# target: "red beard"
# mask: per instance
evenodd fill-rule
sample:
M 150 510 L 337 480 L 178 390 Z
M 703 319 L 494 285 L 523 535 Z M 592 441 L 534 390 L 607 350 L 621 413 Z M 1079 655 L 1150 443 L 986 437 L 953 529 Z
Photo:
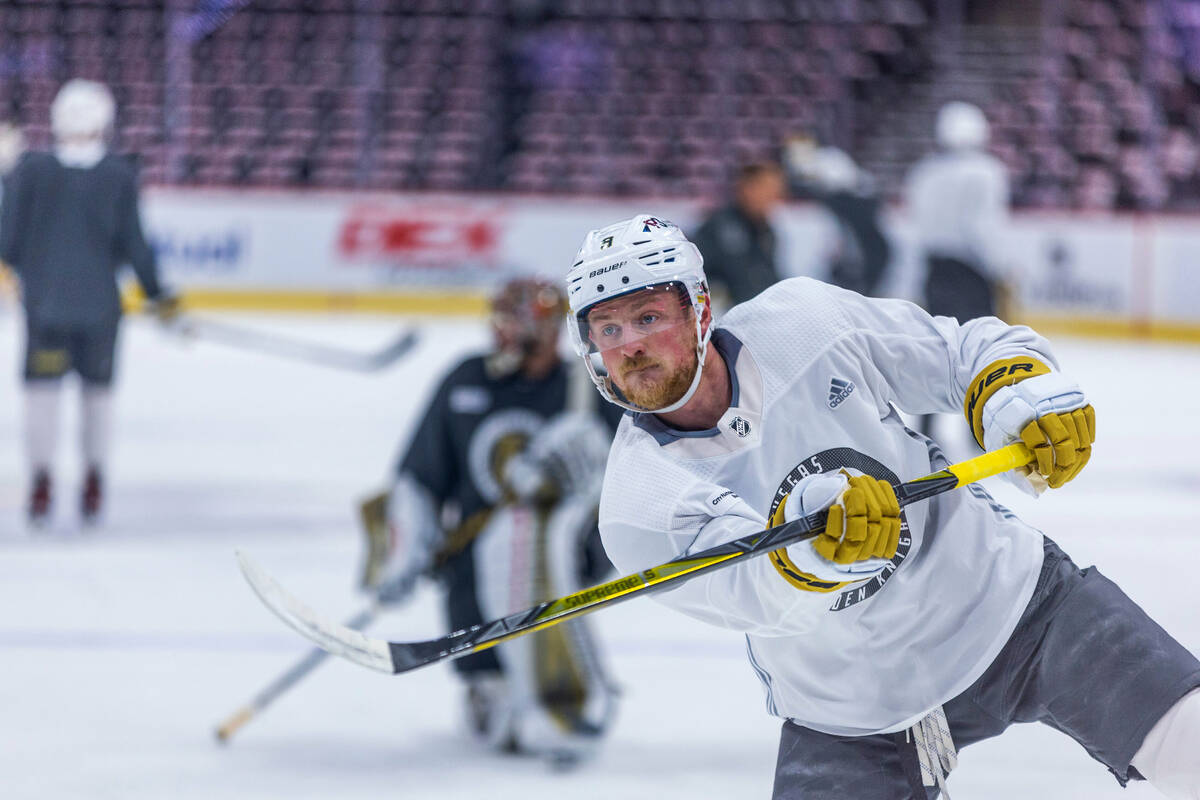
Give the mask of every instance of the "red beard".
M 621 391 L 631 403 L 651 411 L 667 407 L 681 399 L 693 382 L 698 363 L 697 355 L 693 352 L 689 360 L 664 376 L 642 376 L 639 371 L 654 367 L 662 371 L 668 369 L 661 362 L 644 356 L 628 358 L 619 366 L 619 378 L 616 382 Z

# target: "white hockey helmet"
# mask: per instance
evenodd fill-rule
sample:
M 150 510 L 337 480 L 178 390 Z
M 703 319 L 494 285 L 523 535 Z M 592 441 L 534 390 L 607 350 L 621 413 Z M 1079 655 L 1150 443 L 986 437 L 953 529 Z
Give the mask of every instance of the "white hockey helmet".
M 648 214 L 639 215 L 588 233 L 567 276 L 567 292 L 571 321 L 569 328 L 576 352 L 583 358 L 592 379 L 603 396 L 617 405 L 641 413 L 665 413 L 682 407 L 691 397 L 699 384 L 712 327 L 711 323 L 705 328 L 701 323 L 702 314 L 710 302 L 701 253 L 675 224 Z M 600 303 L 647 289 L 677 290 L 693 312 L 697 366 L 689 387 L 679 399 L 661 408 L 644 408 L 626 398 L 611 379 L 603 362 L 601 352 L 589 334 L 587 317 L 590 311 Z
M 830 191 L 847 192 L 854 190 L 860 184 L 860 172 L 853 160 L 846 152 L 836 147 L 827 146 L 819 148 L 814 152 L 809 170 L 812 177 L 820 186 Z
M 990 134 L 988 122 L 984 114 L 977 106 L 965 102 L 955 101 L 943 105 L 939 110 L 936 123 L 936 138 L 939 145 L 948 149 L 981 149 L 987 144 Z
M 112 126 L 115 114 L 115 101 L 109 89 L 103 83 L 82 79 L 72 79 L 62 86 L 51 105 L 51 128 L 55 140 L 78 139 L 99 139 L 104 137 Z

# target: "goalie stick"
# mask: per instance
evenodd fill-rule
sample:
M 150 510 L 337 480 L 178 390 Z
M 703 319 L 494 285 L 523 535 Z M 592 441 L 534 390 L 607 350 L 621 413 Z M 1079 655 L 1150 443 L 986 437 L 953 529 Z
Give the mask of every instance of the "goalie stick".
M 260 691 L 247 703 L 239 708 L 218 725 L 214 732 L 218 742 L 225 743 L 243 726 L 276 700 L 281 695 L 318 667 L 330 655 L 327 651 L 319 648 L 312 648 L 310 652 Z M 370 625 L 377 615 L 377 608 L 373 606 L 360 612 L 345 623 L 347 629 L 358 630 Z
M 487 649 L 497 644 L 640 595 L 671 589 L 683 582 L 716 569 L 720 569 L 818 535 L 824 529 L 827 513 L 823 511 L 717 546 L 547 602 L 493 621 L 479 624 L 430 641 L 392 642 L 373 638 L 321 617 L 285 590 L 241 551 L 236 553 L 243 574 L 262 602 L 288 625 L 330 653 L 385 673 L 399 673 Z M 1033 455 L 1025 445 L 1019 442 L 894 487 L 900 507 L 1032 463 Z
M 419 339 L 416 329 L 405 330 L 387 346 L 373 353 L 364 353 L 327 345 L 262 332 L 238 325 L 193 317 L 182 317 L 168 324 L 183 335 L 315 364 L 330 367 L 362 372 L 374 372 L 389 366 L 413 348 Z

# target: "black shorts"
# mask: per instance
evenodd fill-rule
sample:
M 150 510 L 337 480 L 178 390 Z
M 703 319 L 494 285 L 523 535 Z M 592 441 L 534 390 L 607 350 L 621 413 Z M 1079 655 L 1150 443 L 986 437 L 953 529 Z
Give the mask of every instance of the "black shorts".
M 926 310 L 932 315 L 954 317 L 962 324 L 969 320 L 996 314 L 995 290 L 990 280 L 975 266 L 959 259 L 929 255 L 927 259 L 928 270 L 925 285 Z
M 1184 695 L 1200 685 L 1200 661 L 1148 617 L 1119 587 L 1092 567 L 1080 570 L 1053 541 L 1045 540 L 1045 560 L 1036 590 L 1009 641 L 983 675 L 964 692 L 943 705 L 957 749 L 997 735 L 1016 722 L 1042 722 L 1072 737 L 1123 783 L 1130 777 L 1130 762 L 1154 724 Z M 832 736 L 788 722 L 783 725 L 773 798 L 889 800 L 938 797 L 936 789 L 916 791 L 919 784 L 916 749 L 903 732 L 856 737 Z
M 27 333 L 24 378 L 28 381 L 60 378 L 72 369 L 88 384 L 105 386 L 110 384 L 113 377 L 118 320 L 112 322 L 78 327 L 51 325 L 27 321 Z

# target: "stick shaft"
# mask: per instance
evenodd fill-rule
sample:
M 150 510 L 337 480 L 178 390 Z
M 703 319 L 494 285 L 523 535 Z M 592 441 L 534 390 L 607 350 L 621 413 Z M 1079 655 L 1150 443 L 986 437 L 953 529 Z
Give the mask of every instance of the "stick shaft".
M 415 342 L 415 334 L 411 331 L 406 332 L 389 345 L 374 353 L 364 353 L 329 345 L 258 331 L 247 327 L 209 319 L 203 319 L 189 316 L 176 322 L 176 327 L 185 334 L 241 348 L 330 367 L 360 371 L 370 371 L 382 368 L 409 349 Z
M 519 613 L 453 633 L 438 640 L 415 643 L 388 643 L 394 672 L 401 672 L 448 658 L 460 657 L 641 595 L 670 589 L 687 580 L 819 535 L 825 528 L 827 512 L 822 511 L 745 538 L 714 547 L 544 603 Z M 899 503 L 903 506 L 1030 463 L 1034 459 L 1028 448 L 1018 442 L 923 477 L 894 486 Z
M 216 729 L 216 736 L 219 741 L 226 742 L 242 727 L 325 661 L 329 653 L 318 647 L 313 647 L 309 652 L 256 694 L 249 703 L 239 708 L 223 721 Z M 345 622 L 346 627 L 356 630 L 366 627 L 372 622 L 377 613 L 375 608 L 371 607 L 360 612 Z

